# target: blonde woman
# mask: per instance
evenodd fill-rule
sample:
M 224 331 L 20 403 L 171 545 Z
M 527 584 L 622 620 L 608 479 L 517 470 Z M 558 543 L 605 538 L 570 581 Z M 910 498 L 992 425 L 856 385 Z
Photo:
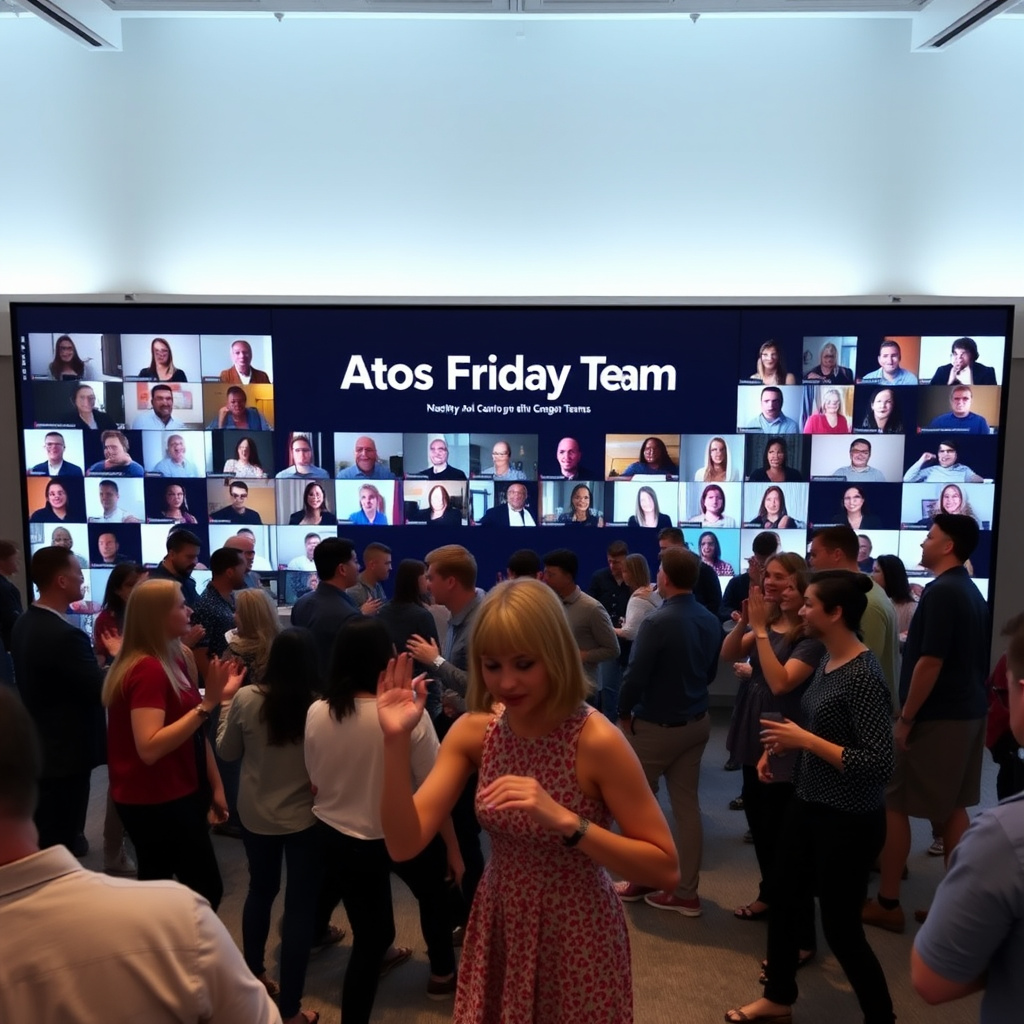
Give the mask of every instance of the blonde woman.
M 805 374 L 805 379 L 809 381 L 816 381 L 820 383 L 831 384 L 853 385 L 855 381 L 854 375 L 850 369 L 839 364 L 839 354 L 836 345 L 829 341 L 820 349 L 820 363 Z
M 829 388 L 824 391 L 818 411 L 810 415 L 805 423 L 803 430 L 804 434 L 843 434 L 851 432 L 849 422 L 842 412 L 842 396 L 836 388 Z
M 794 374 L 786 372 L 783 355 L 777 344 L 774 340 L 769 340 L 761 345 L 756 366 L 756 372 L 751 376 L 750 380 L 758 380 L 764 384 L 777 385 L 793 385 L 797 382 Z
M 627 556 L 623 570 L 623 581 L 633 589 L 627 604 L 626 613 L 621 626 L 615 628 L 616 635 L 622 640 L 633 641 L 641 623 L 663 603 L 657 591 L 651 589 L 651 581 L 649 565 L 645 557 L 635 553 Z
M 175 878 L 207 899 L 215 910 L 224 890 L 209 834 L 208 817 L 221 822 L 228 818 L 224 792 L 205 729 L 208 718 L 222 699 L 231 700 L 246 672 L 234 663 L 211 658 L 204 697 L 198 692 L 194 659 L 180 640 L 190 629 L 190 613 L 179 584 L 168 580 L 147 580 L 133 588 L 126 605 L 121 648 L 105 678 L 102 703 L 108 708 L 108 771 L 111 793 L 119 815 L 136 848 L 139 880 Z
M 499 584 L 487 594 L 476 615 L 469 647 L 468 713 L 455 721 L 443 742 L 436 762 L 414 795 L 411 780 L 412 735 L 420 722 L 426 699 L 425 675 L 413 680 L 411 657 L 392 658 L 378 688 L 377 712 L 384 737 L 384 778 L 381 820 L 389 854 L 402 862 L 422 851 L 442 826 L 472 773 L 480 772 L 475 810 L 491 836 L 492 855 L 474 899 L 459 968 L 454 1024 L 572 1020 L 585 1005 L 588 1024 L 624 1024 L 632 1019 L 632 985 L 628 935 L 621 904 L 607 872 L 612 871 L 643 884 L 671 891 L 679 879 L 678 860 L 671 834 L 635 755 L 620 730 L 585 704 L 588 688 L 575 642 L 555 592 L 538 580 L 522 579 Z M 503 704 L 502 714 L 492 714 L 496 702 Z
M 247 671 L 247 684 L 258 685 L 263 679 L 271 646 L 281 628 L 277 609 L 269 593 L 261 588 L 250 588 L 238 591 L 235 600 L 235 617 L 236 627 L 227 634 L 229 652 L 243 663 Z
M 741 478 L 739 469 L 735 468 L 731 459 L 728 444 L 724 438 L 716 436 L 711 438 L 707 445 L 703 467 L 697 470 L 694 478 L 694 482 L 738 482 Z

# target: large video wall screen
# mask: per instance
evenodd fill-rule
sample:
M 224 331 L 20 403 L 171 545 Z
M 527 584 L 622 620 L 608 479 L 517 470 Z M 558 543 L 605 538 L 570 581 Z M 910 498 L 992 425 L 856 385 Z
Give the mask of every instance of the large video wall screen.
M 659 527 L 677 526 L 725 584 L 745 569 L 752 537 L 762 529 L 778 530 L 787 549 L 803 551 L 810 529 L 848 522 L 862 538 L 863 565 L 882 554 L 899 554 L 912 576 L 922 576 L 920 541 L 936 511 L 964 512 L 977 518 L 983 537 L 970 568 L 987 598 L 993 570 L 1011 310 L 1007 308 L 761 308 L 405 306 L 294 307 L 18 305 L 13 310 L 23 447 L 23 495 L 31 549 L 54 542 L 70 545 L 87 571 L 86 612 L 101 599 L 111 565 L 127 559 L 153 565 L 163 557 L 168 531 L 183 525 L 201 537 L 204 560 L 234 532 L 250 530 L 256 541 L 257 569 L 281 603 L 291 603 L 316 584 L 311 554 L 326 535 L 387 543 L 397 560 L 452 541 L 466 544 L 477 556 L 486 586 L 516 548 L 573 547 L 589 574 L 617 535 L 654 561 Z

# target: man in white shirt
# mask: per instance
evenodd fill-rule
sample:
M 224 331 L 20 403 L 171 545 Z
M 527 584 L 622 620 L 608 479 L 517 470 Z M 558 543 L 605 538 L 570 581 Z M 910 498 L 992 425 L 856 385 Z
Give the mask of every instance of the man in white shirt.
M 305 549 L 305 555 L 296 556 L 287 563 L 288 570 L 311 572 L 317 570 L 313 558 L 314 552 L 322 539 L 320 535 L 315 533 L 309 533 L 304 537 Z
M 174 392 L 168 384 L 157 384 L 151 389 L 150 396 L 151 409 L 136 416 L 132 425 L 133 429 L 154 429 L 158 430 L 171 429 L 179 430 L 185 428 L 185 424 L 173 417 L 174 404 Z
M 140 518 L 125 512 L 118 506 L 119 496 L 119 489 L 117 483 L 110 479 L 102 479 L 99 484 L 99 498 L 102 511 L 102 515 L 89 517 L 89 522 L 136 523 L 141 523 Z
M 115 879 L 83 869 L 63 845 L 41 850 L 33 817 L 42 765 L 41 747 L 31 718 L 13 690 L 0 689 L 0 920 L 0 1021 L 65 1020 L 70 1011 L 76 1019 L 120 1021 L 137 1020 L 153 1024 L 212 1021 L 222 1024 L 280 1024 L 281 1018 L 263 986 L 249 970 L 229 934 L 205 900 L 176 882 Z

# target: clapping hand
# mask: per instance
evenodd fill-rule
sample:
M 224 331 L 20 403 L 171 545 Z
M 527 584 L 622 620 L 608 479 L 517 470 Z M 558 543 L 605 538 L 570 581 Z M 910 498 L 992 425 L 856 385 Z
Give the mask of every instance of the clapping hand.
M 209 699 L 217 702 L 230 701 L 241 686 L 247 671 L 246 667 L 237 659 L 230 658 L 224 659 L 216 656 L 209 659 L 208 667 L 205 675 L 206 695 Z
M 767 626 L 768 608 L 761 587 L 752 585 L 748 598 L 744 603 L 745 616 L 750 627 L 755 634 L 766 632 Z
M 411 654 L 403 653 L 389 660 L 385 670 L 380 673 L 377 691 L 377 709 L 379 722 L 385 737 L 393 737 L 412 732 L 419 721 L 426 703 L 426 675 L 422 674 L 412 678 L 413 660 Z
M 182 638 L 182 643 L 189 648 L 194 648 L 206 635 L 205 627 L 199 624 L 193 624 Z
M 732 666 L 734 674 L 738 680 L 749 680 L 752 676 L 753 669 L 750 663 L 745 661 L 737 661 Z
M 111 658 L 116 658 L 120 651 L 122 646 L 123 640 L 121 633 L 116 629 L 109 629 L 100 634 L 100 638 L 108 653 Z

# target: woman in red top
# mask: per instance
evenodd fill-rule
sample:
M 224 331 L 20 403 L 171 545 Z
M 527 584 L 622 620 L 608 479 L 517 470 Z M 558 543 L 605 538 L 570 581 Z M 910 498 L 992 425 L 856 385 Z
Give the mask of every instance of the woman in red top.
M 121 648 L 104 683 L 103 702 L 108 709 L 108 768 L 111 792 L 119 814 L 136 848 L 139 879 L 175 878 L 205 897 L 216 910 L 224 890 L 208 830 L 208 820 L 223 821 L 228 817 L 224 793 L 205 727 L 213 708 L 236 692 L 245 674 L 235 663 L 211 659 L 204 697 L 197 690 L 194 659 L 180 639 L 189 631 L 190 612 L 178 583 L 166 580 L 148 580 L 135 587 L 127 602 Z

